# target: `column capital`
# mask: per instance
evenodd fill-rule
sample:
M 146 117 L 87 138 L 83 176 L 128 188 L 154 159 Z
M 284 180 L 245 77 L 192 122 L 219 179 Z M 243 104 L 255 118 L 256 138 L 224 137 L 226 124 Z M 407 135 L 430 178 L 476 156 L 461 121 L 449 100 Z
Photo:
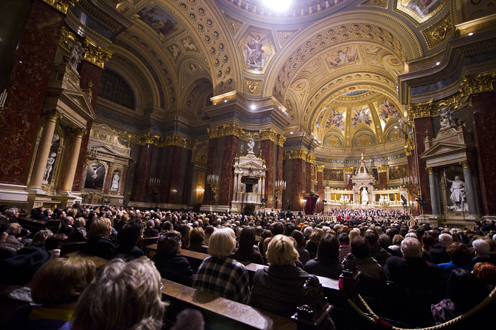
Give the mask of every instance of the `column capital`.
M 277 132 L 272 129 L 273 128 L 267 128 L 269 129 L 259 130 L 260 141 L 269 140 L 277 144 L 278 140 Z
M 352 167 L 344 167 L 344 174 L 347 175 L 352 175 L 354 171 L 354 168 Z
M 377 167 L 378 171 L 378 173 L 383 173 L 387 172 L 388 165 L 381 165 Z
M 429 175 L 437 175 L 439 174 L 439 170 L 438 169 L 433 167 L 428 167 L 430 168 L 426 168 L 427 171 Z
M 93 40 L 86 36 L 85 37 L 84 42 L 84 47 L 85 51 L 84 55 L 84 59 L 89 62 L 103 69 L 104 67 L 104 63 L 109 60 L 112 56 L 113 52 L 107 49 L 101 47 L 96 44 Z
M 467 160 L 465 161 L 460 162 L 460 165 L 462 165 L 463 169 L 471 169 L 473 167 L 473 163 L 471 161 Z
M 317 172 L 324 172 L 324 170 L 325 166 L 323 165 L 317 165 Z
M 76 138 L 81 138 L 86 134 L 87 130 L 85 128 L 75 127 L 70 127 L 69 130 L 75 133 Z
M 278 135 L 277 144 L 282 147 L 284 147 L 284 142 L 285 144 L 286 138 L 282 135 Z
M 45 110 L 43 114 L 43 116 L 46 120 L 47 121 L 55 122 L 55 123 L 60 119 L 62 118 L 62 114 L 57 110 L 55 109 L 51 109 L 49 110 Z
M 64 14 L 67 14 L 68 9 L 75 6 L 75 3 L 79 1 L 80 0 L 41 0 Z
M 306 162 L 312 164 L 316 163 L 315 162 L 315 157 L 312 155 L 308 154 L 306 158 Z

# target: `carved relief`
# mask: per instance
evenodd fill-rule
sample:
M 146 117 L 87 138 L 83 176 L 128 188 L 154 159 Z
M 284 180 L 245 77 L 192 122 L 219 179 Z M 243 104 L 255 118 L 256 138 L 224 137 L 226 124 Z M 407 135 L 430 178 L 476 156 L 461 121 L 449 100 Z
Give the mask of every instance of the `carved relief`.
M 434 25 L 422 31 L 422 33 L 430 50 L 431 49 L 448 40 L 453 33 L 454 32 L 454 28 L 451 16 L 451 12 L 448 11 L 445 16 Z

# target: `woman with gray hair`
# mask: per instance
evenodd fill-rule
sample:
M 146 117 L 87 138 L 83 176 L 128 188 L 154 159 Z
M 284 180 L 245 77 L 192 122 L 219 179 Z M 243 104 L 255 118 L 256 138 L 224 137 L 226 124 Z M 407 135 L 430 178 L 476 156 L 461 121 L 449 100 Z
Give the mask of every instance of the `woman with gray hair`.
M 199 267 L 193 281 L 193 287 L 207 293 L 243 303 L 248 303 L 250 293 L 249 286 L 249 278 L 248 273 L 244 265 L 232 259 L 232 257 L 236 243 L 235 235 L 233 230 L 229 228 L 223 228 L 215 231 L 211 236 L 208 248 L 208 252 L 211 256 L 206 258 Z
M 472 245 L 475 251 L 476 256 L 473 258 L 471 264 L 474 265 L 479 262 L 491 262 L 491 259 L 489 255 L 490 250 L 490 246 L 489 243 L 482 239 L 477 239 L 472 242 Z

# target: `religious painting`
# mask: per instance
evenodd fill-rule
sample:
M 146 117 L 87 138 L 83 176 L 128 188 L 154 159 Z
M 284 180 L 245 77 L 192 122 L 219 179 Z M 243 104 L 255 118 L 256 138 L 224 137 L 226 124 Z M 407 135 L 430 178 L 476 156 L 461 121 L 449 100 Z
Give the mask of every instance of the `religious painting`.
M 397 66 L 401 65 L 401 61 L 398 58 L 392 57 L 388 59 L 388 63 L 394 66 Z
M 330 128 L 334 126 L 340 130 L 343 131 L 345 127 L 344 116 L 344 111 L 342 112 L 336 111 L 335 109 L 331 109 L 331 116 L 327 119 L 326 123 L 325 128 Z
M 373 177 L 376 181 L 379 181 L 378 172 L 377 168 L 373 168 L 371 171 L 371 173 Z
M 316 127 L 319 128 L 321 127 L 321 122 L 325 113 L 325 111 L 327 108 L 326 106 L 321 112 L 318 117 L 316 121 Z
M 105 175 L 106 170 L 104 165 L 98 162 L 89 165 L 87 170 L 85 183 L 84 188 L 91 189 L 102 189 L 104 181 Z
M 383 66 L 381 62 L 375 58 L 369 58 L 368 60 L 370 65 L 375 66 L 381 67 Z
M 380 46 L 374 45 L 366 45 L 366 52 L 367 54 L 371 54 L 376 55 L 378 53 L 381 48 Z
M 396 107 L 394 103 L 389 101 L 389 98 L 386 98 L 383 103 L 378 103 L 377 106 L 379 110 L 379 118 L 385 123 L 387 123 L 388 119 L 388 118 L 392 118 L 401 119 L 401 116 Z
M 184 49 L 192 51 L 197 51 L 198 49 L 194 43 L 192 42 L 191 37 L 189 37 L 189 36 L 182 40 L 182 42 Z
M 404 165 L 400 165 L 390 166 L 389 169 L 389 180 L 399 180 L 399 179 L 407 176 L 408 174 L 408 169 L 406 164 Z
M 295 86 L 294 88 L 296 91 L 300 91 L 302 90 L 306 87 L 306 83 L 304 81 L 300 81 L 302 82 L 298 82 Z
M 174 44 L 168 48 L 170 52 L 173 57 L 174 61 L 176 61 L 181 52 L 179 48 Z
M 327 136 L 326 136 L 324 140 L 324 144 L 325 146 L 336 147 L 342 147 L 343 145 L 343 143 L 342 138 L 335 134 L 331 134 Z
M 324 176 L 323 180 L 326 181 L 344 181 L 344 178 L 343 169 L 324 169 Z
M 370 111 L 368 107 L 361 107 L 357 110 L 358 109 L 352 109 L 352 110 L 354 114 L 353 118 L 351 120 L 351 124 L 356 128 L 359 123 L 363 123 L 369 126 L 372 122 L 370 115 Z
M 325 61 L 331 70 L 341 66 L 348 64 L 356 64 L 359 60 L 358 52 L 356 46 L 348 46 L 346 47 L 340 48 L 333 50 L 326 55 Z
M 196 64 L 192 63 L 191 62 L 188 66 L 188 70 L 192 73 L 194 73 L 198 72 L 198 66 Z
M 273 52 L 270 43 L 269 36 L 264 33 L 259 33 L 254 31 L 250 31 L 243 40 L 241 44 L 241 48 L 244 59 L 245 65 L 248 70 L 263 71 L 269 59 Z
M 177 30 L 178 30 L 177 25 L 178 25 L 177 21 L 161 8 L 157 6 L 148 5 L 138 12 L 139 19 L 152 28 L 156 32 L 165 36 Z
M 416 19 L 419 23 L 427 20 L 441 10 L 443 6 L 442 5 L 449 2 L 446 0 L 399 0 L 397 4 L 397 9 L 406 13 Z

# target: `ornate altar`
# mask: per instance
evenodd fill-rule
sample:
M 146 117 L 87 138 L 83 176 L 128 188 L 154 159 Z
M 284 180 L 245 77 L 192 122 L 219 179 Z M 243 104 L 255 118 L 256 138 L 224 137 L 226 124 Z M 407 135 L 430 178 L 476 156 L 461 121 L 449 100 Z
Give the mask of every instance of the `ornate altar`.
M 265 193 L 265 179 L 267 168 L 263 159 L 255 156 L 252 148 L 248 148 L 248 155 L 235 158 L 234 171 L 234 185 L 231 212 L 247 214 L 264 210 L 265 204 L 262 200 Z
M 364 152 L 362 152 L 360 166 L 352 177 L 353 183 L 353 200 L 354 204 L 358 204 L 364 207 L 374 205 L 373 194 L 373 190 L 374 178 L 365 165 L 365 161 Z

